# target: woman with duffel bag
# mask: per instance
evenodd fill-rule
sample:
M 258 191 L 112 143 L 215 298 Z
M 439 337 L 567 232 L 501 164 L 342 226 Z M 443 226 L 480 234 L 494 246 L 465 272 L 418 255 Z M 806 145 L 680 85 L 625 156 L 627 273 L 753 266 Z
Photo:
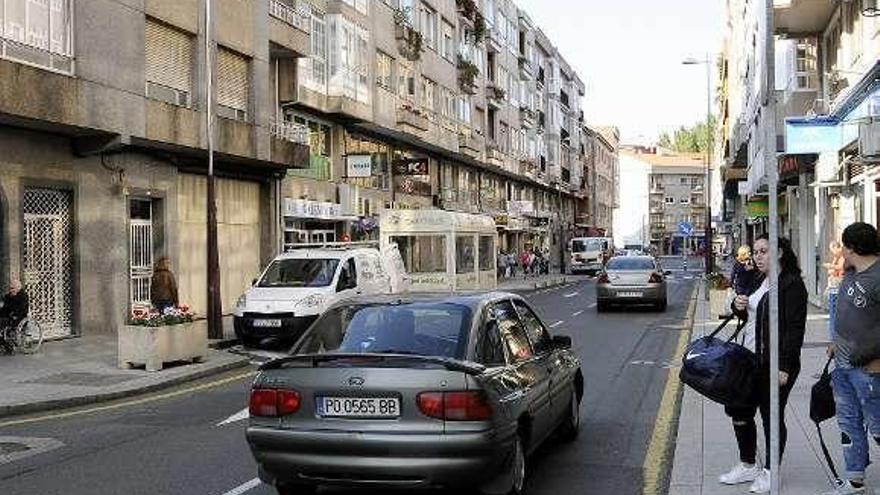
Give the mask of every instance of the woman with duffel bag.
M 725 412 L 731 417 L 739 450 L 740 462 L 729 471 L 718 478 L 721 483 L 731 485 L 752 482 L 750 493 L 766 493 L 770 491 L 769 467 L 770 463 L 769 447 L 764 456 L 764 469 L 756 464 L 757 440 L 755 413 L 760 410 L 764 432 L 765 446 L 769 446 L 770 420 L 769 290 L 769 238 L 765 234 L 756 241 L 753 249 L 755 265 L 764 278 L 761 286 L 749 296 L 739 294 L 733 302 L 733 310 L 738 317 L 754 323 L 757 370 L 752 405 L 746 406 L 725 406 Z M 780 457 L 784 449 L 787 436 L 784 413 L 788 398 L 800 371 L 800 356 L 804 338 L 807 313 L 807 293 L 796 256 L 788 239 L 779 238 L 779 276 L 778 280 L 779 302 L 779 351 Z

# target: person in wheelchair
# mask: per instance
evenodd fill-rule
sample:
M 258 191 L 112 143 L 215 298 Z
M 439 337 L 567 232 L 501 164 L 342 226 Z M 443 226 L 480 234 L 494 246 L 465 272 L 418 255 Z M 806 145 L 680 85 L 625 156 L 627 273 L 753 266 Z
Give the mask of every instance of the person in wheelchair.
M 10 344 L 3 338 L 9 329 L 15 328 L 23 319 L 27 317 L 29 310 L 29 302 L 28 297 L 19 280 L 12 278 L 9 284 L 9 289 L 0 302 L 0 346 L 6 347 L 8 352 Z

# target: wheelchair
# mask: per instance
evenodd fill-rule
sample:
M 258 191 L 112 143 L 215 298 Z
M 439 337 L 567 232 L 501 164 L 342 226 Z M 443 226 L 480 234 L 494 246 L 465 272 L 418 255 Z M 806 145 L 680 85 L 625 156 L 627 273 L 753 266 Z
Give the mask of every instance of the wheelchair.
M 12 353 L 17 351 L 26 354 L 31 354 L 38 351 L 43 341 L 43 334 L 42 329 L 36 320 L 28 316 L 13 324 L 0 329 L 0 342 Z

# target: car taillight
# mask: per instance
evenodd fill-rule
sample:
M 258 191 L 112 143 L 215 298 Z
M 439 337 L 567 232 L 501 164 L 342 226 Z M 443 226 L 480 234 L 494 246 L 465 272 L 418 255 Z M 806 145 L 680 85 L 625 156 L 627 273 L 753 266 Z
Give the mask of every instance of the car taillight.
M 301 396 L 297 391 L 291 390 L 261 389 L 253 389 L 250 394 L 249 409 L 249 415 L 256 417 L 279 417 L 289 415 L 298 411 L 301 403 Z
M 662 283 L 663 281 L 663 275 L 662 275 L 658 273 L 652 273 L 651 277 L 650 275 L 649 283 Z
M 492 418 L 492 409 L 484 393 L 472 391 L 473 392 L 428 392 L 420 393 L 417 398 L 417 404 L 420 411 L 429 417 L 451 421 L 484 421 Z
M 601 273 L 598 278 L 597 282 L 600 283 L 609 283 L 610 281 L 609 277 L 608 277 L 607 273 Z

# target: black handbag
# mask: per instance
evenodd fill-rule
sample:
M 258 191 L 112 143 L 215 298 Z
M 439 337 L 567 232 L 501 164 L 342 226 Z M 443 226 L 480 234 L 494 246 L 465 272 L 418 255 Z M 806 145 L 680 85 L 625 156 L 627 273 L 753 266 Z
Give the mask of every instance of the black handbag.
M 679 374 L 680 380 L 702 395 L 725 406 L 738 407 L 749 407 L 755 404 L 756 379 L 757 373 L 757 358 L 755 353 L 734 341 L 746 324 L 740 319 L 735 331 L 726 341 L 715 337 L 733 318 L 730 314 L 710 335 L 697 339 L 691 343 L 682 359 L 682 367 Z
M 835 479 L 840 479 L 835 464 L 829 452 L 825 442 L 820 424 L 824 421 L 833 418 L 836 414 L 836 409 L 831 382 L 831 376 L 829 372 L 829 368 L 832 358 L 829 357 L 818 380 L 811 388 L 810 405 L 809 413 L 811 419 L 815 424 L 821 447 L 827 464 Z

